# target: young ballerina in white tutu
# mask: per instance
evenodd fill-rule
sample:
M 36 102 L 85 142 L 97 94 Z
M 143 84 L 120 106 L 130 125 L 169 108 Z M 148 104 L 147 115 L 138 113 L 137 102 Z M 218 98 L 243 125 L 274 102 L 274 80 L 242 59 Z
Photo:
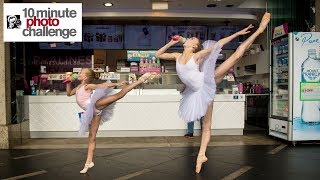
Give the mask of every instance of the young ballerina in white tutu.
M 94 167 L 93 158 L 93 154 L 95 149 L 96 143 L 96 136 L 99 126 L 100 125 L 107 121 L 112 117 L 114 107 L 116 101 L 122 98 L 130 91 L 135 87 L 144 82 L 153 74 L 147 73 L 142 76 L 135 82 L 123 88 L 120 92 L 116 93 L 114 92 L 113 87 L 118 86 L 122 86 L 128 83 L 125 81 L 118 83 L 113 83 L 91 84 L 95 76 L 94 70 L 88 68 L 84 68 L 78 75 L 78 79 L 82 83 L 75 88 L 71 90 L 71 84 L 69 81 L 66 86 L 67 96 L 76 95 L 76 101 L 79 106 L 85 111 L 82 117 L 81 116 L 81 121 L 79 133 L 83 134 L 89 130 L 89 140 L 87 158 L 84 168 L 79 173 L 86 173 L 88 169 Z
M 179 112 L 180 117 L 187 122 L 194 121 L 203 117 L 201 144 L 197 159 L 196 172 L 199 173 L 203 163 L 208 160 L 205 155 L 206 149 L 211 137 L 211 128 L 213 101 L 216 90 L 216 83 L 220 82 L 229 69 L 233 67 L 240 59 L 246 50 L 265 29 L 270 20 L 270 13 L 265 13 L 257 31 L 252 34 L 246 41 L 242 43 L 232 55 L 215 70 L 215 64 L 222 47 L 236 37 L 242 35 L 249 33 L 249 30 L 254 27 L 251 25 L 244 29 L 230 36 L 220 40 L 217 42 L 209 40 L 204 42 L 202 47 L 198 38 L 188 38 L 183 45 L 184 49 L 183 53 L 165 53 L 165 51 L 179 41 L 172 40 L 159 50 L 155 54 L 157 58 L 176 61 L 176 67 L 177 73 L 182 82 L 187 86 L 182 94 L 182 98 L 180 103 Z

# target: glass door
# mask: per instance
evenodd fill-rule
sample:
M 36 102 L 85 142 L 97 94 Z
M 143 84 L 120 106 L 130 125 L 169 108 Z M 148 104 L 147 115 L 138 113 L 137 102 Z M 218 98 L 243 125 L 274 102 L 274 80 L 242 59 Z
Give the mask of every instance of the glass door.
M 272 56 L 271 81 L 271 117 L 277 119 L 288 120 L 289 106 L 289 97 L 288 84 L 289 68 L 288 63 L 289 63 L 288 40 L 288 36 L 283 36 L 276 39 L 272 40 Z

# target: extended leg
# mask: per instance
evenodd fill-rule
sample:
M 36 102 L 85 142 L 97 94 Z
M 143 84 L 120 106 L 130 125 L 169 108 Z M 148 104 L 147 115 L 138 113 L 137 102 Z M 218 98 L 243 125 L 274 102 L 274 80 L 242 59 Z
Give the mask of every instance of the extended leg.
M 148 79 L 151 75 L 150 73 L 146 73 L 135 82 L 131 84 L 130 84 L 125 87 L 119 92 L 115 94 L 98 100 L 95 105 L 96 107 L 96 109 L 101 110 L 105 108 L 114 102 L 122 98 L 130 91 L 137 86 L 141 84 Z
M 100 116 L 94 116 L 91 122 L 89 131 L 89 135 L 88 140 L 89 140 L 88 145 L 87 159 L 84 167 L 82 171 L 79 172 L 81 173 L 85 173 L 89 170 L 88 169 L 94 166 L 93 161 L 93 155 L 95 150 L 96 144 L 96 135 L 99 127 L 100 121 Z
M 208 109 L 202 121 L 202 132 L 200 149 L 198 154 L 196 168 L 196 172 L 199 173 L 201 169 L 203 163 L 207 161 L 208 159 L 205 154 L 209 141 L 210 143 L 211 133 L 212 116 L 213 106 L 213 101 L 208 107 Z

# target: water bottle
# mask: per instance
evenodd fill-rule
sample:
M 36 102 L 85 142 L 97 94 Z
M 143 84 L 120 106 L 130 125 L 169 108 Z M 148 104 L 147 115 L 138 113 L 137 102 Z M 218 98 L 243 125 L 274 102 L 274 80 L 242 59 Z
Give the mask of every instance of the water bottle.
M 35 87 L 36 86 L 32 85 L 31 90 L 32 90 L 31 94 L 34 95 L 36 95 L 36 92 Z
M 308 52 L 308 56 L 306 60 L 302 63 L 301 68 L 301 82 L 320 82 L 320 62 L 318 58 L 317 60 L 316 54 L 316 50 L 314 49 L 309 49 Z M 301 118 L 303 123 L 320 123 L 320 114 L 319 105 L 320 105 L 319 101 L 303 101 L 302 104 Z
M 175 41 L 178 41 L 183 44 L 184 42 L 185 44 L 186 38 L 183 37 L 178 35 L 176 35 L 171 38 Z

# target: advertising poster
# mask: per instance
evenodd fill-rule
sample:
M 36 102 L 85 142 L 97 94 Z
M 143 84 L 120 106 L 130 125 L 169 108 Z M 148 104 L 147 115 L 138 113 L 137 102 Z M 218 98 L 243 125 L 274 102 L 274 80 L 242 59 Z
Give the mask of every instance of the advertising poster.
M 84 49 L 123 49 L 123 26 L 119 25 L 87 25 L 83 26 L 83 39 L 82 44 Z
M 167 26 L 167 35 L 166 42 L 168 43 L 171 39 L 172 36 L 178 35 L 182 36 L 186 38 L 197 37 L 201 42 L 202 44 L 206 39 L 207 41 L 207 27 L 205 26 Z M 171 47 L 174 48 L 182 49 L 183 47 L 181 43 L 178 43 Z
M 152 57 L 153 59 L 155 53 L 157 52 L 155 51 L 141 51 L 135 50 L 137 51 L 132 50 L 128 50 L 130 51 L 127 51 L 127 60 L 130 61 L 134 61 L 138 62 L 141 60 L 139 59 L 148 60 L 152 60 Z
M 208 39 L 217 41 L 224 38 L 229 36 L 245 28 L 245 26 L 217 26 L 215 27 L 209 27 L 208 34 Z M 234 39 L 230 42 L 225 45 L 224 45 L 223 49 L 233 50 L 237 48 L 240 44 L 239 42 L 243 42 L 246 38 L 245 36 L 238 36 L 238 37 Z
M 319 57 L 320 53 L 320 33 L 312 32 L 293 32 L 293 65 L 294 69 L 293 76 L 294 77 L 293 82 L 294 83 L 293 88 L 293 141 L 306 140 L 320 140 L 320 97 L 319 99 L 320 91 L 320 61 Z

